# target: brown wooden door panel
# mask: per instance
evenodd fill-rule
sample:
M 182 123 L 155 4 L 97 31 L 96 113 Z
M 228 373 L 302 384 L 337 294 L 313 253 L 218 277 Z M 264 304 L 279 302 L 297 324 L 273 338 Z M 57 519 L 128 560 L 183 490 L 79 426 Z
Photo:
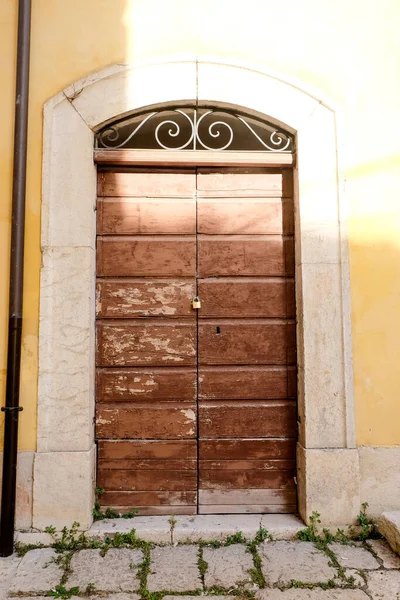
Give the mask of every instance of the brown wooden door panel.
M 269 471 L 265 472 L 258 470 L 254 471 L 250 470 L 246 471 L 240 470 L 236 471 L 224 470 L 205 470 L 200 467 L 199 476 L 199 485 L 202 490 L 215 489 L 243 489 L 260 488 L 264 487 L 270 489 L 290 489 L 295 487 L 294 481 L 295 471 Z
M 173 169 L 165 170 L 133 169 L 126 172 L 108 171 L 98 173 L 98 197 L 139 197 L 156 198 L 160 197 L 173 198 L 194 198 L 196 189 L 196 173 L 194 169 L 180 170 Z
M 192 299 L 196 292 L 194 278 L 173 280 L 159 279 L 148 280 L 119 278 L 121 279 L 105 279 L 97 281 L 96 294 L 96 318 L 109 318 L 158 317 L 189 317 L 196 318 L 192 306 Z
M 197 485 L 197 479 L 196 472 L 190 471 L 156 470 L 150 470 L 146 471 L 101 469 L 98 470 L 98 482 L 100 487 L 111 490 L 131 491 L 154 491 L 196 491 Z
M 215 199 L 199 199 L 197 213 L 198 224 L 197 231 L 202 234 L 281 234 L 292 235 L 294 232 L 293 205 L 291 200 L 273 199 L 264 199 L 242 198 L 238 200 L 217 198 Z
M 196 204 L 194 199 L 190 200 L 131 198 L 117 198 L 115 199 L 99 199 L 97 206 L 97 234 L 106 234 L 119 235 L 126 234 L 177 234 L 181 235 L 188 234 L 196 234 Z
M 200 319 L 214 317 L 224 317 L 228 318 L 239 317 L 251 317 L 255 318 L 264 317 L 294 317 L 294 280 L 286 278 L 272 278 L 264 279 L 238 278 L 208 279 L 198 279 L 198 294 L 201 299 L 201 310 L 198 315 Z
M 105 438 L 124 439 L 130 438 L 143 439 L 150 438 L 161 439 L 196 438 L 196 404 L 178 404 L 166 403 L 162 405 L 134 405 L 130 404 L 108 405 L 98 404 L 96 414 L 96 434 L 99 439 Z
M 194 276 L 196 267 L 196 242 L 194 237 L 185 238 L 162 236 L 157 237 L 135 236 L 97 237 L 97 275 L 102 276 L 109 276 L 113 277 L 122 276 L 128 277 L 145 276 L 167 276 L 171 277 Z
M 99 440 L 98 445 L 98 460 L 108 459 L 115 460 L 119 459 L 123 460 L 144 459 L 182 459 L 195 460 L 197 457 L 197 440 L 189 439 L 184 440 Z
M 294 323 L 289 321 L 276 321 L 264 319 L 244 320 L 232 320 L 220 320 L 200 321 L 198 325 L 198 352 L 199 364 L 284 364 L 294 362 L 295 338 L 295 330 Z
M 294 269 L 293 238 L 283 238 L 279 236 L 212 236 L 198 235 L 198 272 L 200 277 L 231 276 L 294 276 Z
M 197 193 L 198 197 L 217 196 L 226 197 L 230 197 L 234 196 L 239 197 L 293 197 L 292 169 L 266 169 L 268 168 L 248 169 L 227 168 L 225 169 L 212 169 L 202 168 L 198 169 L 197 180 Z
M 199 367 L 199 400 L 236 399 L 273 399 L 296 398 L 296 367 L 289 367 L 285 366 L 280 367 L 268 366 L 247 366 Z
M 201 438 L 224 438 L 273 437 L 296 437 L 296 406 L 294 402 L 284 400 L 254 403 L 250 401 L 242 402 L 238 401 L 228 402 L 204 402 L 199 405 L 199 433 Z
M 144 365 L 163 366 L 170 365 L 175 366 L 196 365 L 196 324 L 192 321 L 178 321 L 173 320 L 157 321 L 119 321 L 115 322 L 106 320 L 97 322 L 97 366 L 139 366 Z
M 295 459 L 296 453 L 296 440 L 288 438 L 252 438 L 248 437 L 244 439 L 199 439 L 199 458 L 202 460 L 255 460 L 278 459 Z
M 185 368 L 175 369 L 171 368 L 135 369 L 114 369 L 97 369 L 96 378 L 96 398 L 98 402 L 151 402 L 186 401 L 196 402 L 197 373 L 195 369 Z
M 132 508 L 150 506 L 166 506 L 175 505 L 179 506 L 192 505 L 196 503 L 196 491 L 176 491 L 172 492 L 158 491 L 106 491 L 100 498 L 101 505 L 108 506 L 128 506 Z M 167 514 L 172 514 L 171 511 Z

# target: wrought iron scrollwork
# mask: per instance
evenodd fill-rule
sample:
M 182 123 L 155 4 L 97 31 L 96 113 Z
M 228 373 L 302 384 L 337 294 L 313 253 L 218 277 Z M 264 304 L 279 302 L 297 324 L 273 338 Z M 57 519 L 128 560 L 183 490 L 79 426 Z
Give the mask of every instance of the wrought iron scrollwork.
M 247 150 L 279 152 L 292 151 L 294 143 L 292 135 L 277 128 L 270 123 L 246 115 L 220 109 L 175 107 L 131 117 L 113 125 L 107 126 L 97 134 L 97 147 L 108 149 L 135 148 L 156 148 L 168 150 L 206 150 L 213 151 L 236 150 Z

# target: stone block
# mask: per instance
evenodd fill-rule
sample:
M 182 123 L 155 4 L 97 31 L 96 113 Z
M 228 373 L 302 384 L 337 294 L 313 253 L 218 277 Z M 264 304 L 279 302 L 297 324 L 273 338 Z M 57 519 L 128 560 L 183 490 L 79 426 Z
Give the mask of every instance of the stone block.
M 291 540 L 296 537 L 297 532 L 305 528 L 304 522 L 300 518 L 295 515 L 285 514 L 263 514 L 261 520 L 261 526 L 267 530 L 272 536 L 274 540 Z
M 400 446 L 394 447 L 376 447 L 362 446 L 358 448 L 360 464 L 361 487 L 360 488 L 361 502 L 368 502 L 368 514 L 374 518 L 379 518 L 382 512 L 393 511 L 400 511 Z
M 261 521 L 261 515 L 198 515 L 191 517 L 176 517 L 177 522 L 173 531 L 173 542 L 183 542 L 210 541 L 220 541 L 237 532 L 241 531 L 246 539 L 253 539 L 260 527 Z
M 329 549 L 333 551 L 339 563 L 343 567 L 361 570 L 378 569 L 380 566 L 376 559 L 369 551 L 364 548 L 356 546 L 336 543 L 329 544 Z
M 36 531 L 32 532 L 28 531 L 17 531 L 14 538 L 16 543 L 25 544 L 39 545 L 41 544 L 45 546 L 50 546 L 54 541 L 52 537 L 48 533 Z
M 359 476 L 358 453 L 356 449 L 305 449 L 298 443 L 297 448 L 297 455 L 299 511 L 303 519 L 307 522 L 309 517 L 315 511 L 320 513 L 323 526 L 341 526 L 353 523 L 359 513 L 360 508 L 359 493 Z
M 17 465 L 16 499 L 15 522 L 16 529 L 29 529 L 32 525 L 32 507 L 33 485 L 33 464 L 35 452 L 18 452 Z M 2 479 L 3 454 L 1 451 L 0 456 L 0 482 Z
M 63 573 L 58 564 L 53 561 L 58 556 L 54 550 L 50 548 L 32 550 L 25 554 L 18 566 L 16 573 L 10 588 L 10 594 L 45 593 L 60 583 Z
M 259 546 L 259 551 L 262 561 L 262 571 L 268 585 L 288 585 L 293 580 L 305 583 L 320 583 L 332 580 L 337 576 L 336 570 L 329 565 L 329 559 L 327 555 L 315 548 L 314 544 L 307 542 L 276 541 L 278 542 L 265 542 Z
M 387 540 L 391 547 L 394 552 L 400 554 L 400 511 L 388 511 L 383 513 L 380 517 L 378 522 L 378 526 L 379 530 L 382 534 Z
M 94 413 L 95 329 L 93 324 L 95 320 L 95 286 L 94 282 L 95 264 L 95 251 L 90 247 L 68 248 L 48 248 L 43 250 L 43 264 L 41 272 L 41 292 L 40 323 L 38 409 L 38 452 L 88 451 L 93 445 L 94 434 L 93 419 Z
M 53 526 L 60 531 L 64 526 L 71 527 L 74 521 L 78 521 L 82 530 L 88 529 L 92 523 L 92 513 L 94 502 L 95 472 L 95 447 L 88 452 L 65 452 L 37 453 L 34 468 L 34 488 L 33 527 L 43 530 L 48 526 Z
M 324 591 L 319 588 L 315 589 L 290 589 L 285 591 L 281 591 L 277 589 L 269 590 L 265 589 L 257 592 L 256 597 L 259 600 L 369 600 L 368 596 L 363 591 L 354 589 L 333 589 Z
M 246 546 L 239 544 L 229 546 L 216 549 L 206 548 L 203 549 L 203 557 L 208 566 L 204 579 L 205 585 L 208 588 L 215 586 L 226 588 L 230 588 L 241 583 L 248 583 L 252 581 L 248 570 L 254 568 L 252 557 L 250 553 L 246 551 Z
M 140 583 L 137 577 L 137 568 L 143 560 L 143 554 L 141 550 L 122 548 L 120 549 L 111 549 L 107 551 L 104 557 L 100 555 L 100 550 L 89 549 L 80 551 L 74 554 L 71 561 L 71 574 L 68 578 L 67 585 L 69 588 L 74 587 L 79 587 L 81 592 L 85 592 L 86 588 L 90 584 L 94 585 L 94 590 L 100 592 L 133 592 L 139 589 Z
M 367 581 L 368 579 L 367 589 L 372 600 L 400 600 L 400 571 L 384 571 L 381 570 L 377 571 L 373 571 L 367 574 Z
M 387 569 L 400 569 L 400 556 L 393 552 L 387 542 L 383 540 L 368 540 L 367 543 L 382 562 L 383 566 Z
M 9 587 L 15 576 L 16 571 L 18 566 L 21 561 L 21 558 L 15 555 L 5 558 L 0 558 L 0 600 L 5 600 L 8 595 L 8 591 Z
M 150 517 L 136 517 L 132 519 L 106 519 L 94 522 L 87 534 L 89 538 L 103 540 L 107 537 L 111 537 L 117 533 L 128 533 L 133 529 L 135 529 L 137 537 L 144 541 L 159 544 L 167 544 L 171 543 L 171 525 L 168 516 L 154 516 Z
M 198 567 L 198 546 L 180 546 L 178 547 L 159 547 L 151 550 L 151 562 L 150 567 L 151 571 L 147 579 L 147 587 L 150 592 L 169 591 L 179 592 L 194 591 L 202 588 L 202 584 Z

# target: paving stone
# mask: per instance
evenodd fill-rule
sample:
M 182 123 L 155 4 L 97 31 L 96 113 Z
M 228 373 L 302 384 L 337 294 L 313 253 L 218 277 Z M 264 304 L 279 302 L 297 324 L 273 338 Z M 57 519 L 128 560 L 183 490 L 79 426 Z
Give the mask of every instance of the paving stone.
M 45 546 L 50 546 L 54 541 L 50 534 L 43 532 L 21 532 L 17 531 L 14 538 L 16 543 L 37 545 L 41 544 Z
M 354 579 L 354 584 L 358 586 L 363 587 L 366 583 L 364 579 L 356 569 L 346 569 L 345 574 L 347 578 L 353 577 Z
M 335 543 L 329 544 L 329 549 L 333 551 L 338 561 L 341 566 L 356 569 L 378 569 L 380 566 L 378 562 L 370 552 L 364 548 L 350 545 Z
M 26 553 L 19 564 L 13 581 L 10 587 L 10 593 L 23 593 L 36 592 L 34 593 L 46 592 L 51 589 L 56 585 L 60 583 L 63 572 L 53 559 L 58 556 L 54 550 L 50 548 L 32 550 Z
M 87 534 L 88 538 L 103 540 L 107 537 L 112 537 L 117 533 L 128 533 L 135 528 L 137 537 L 145 541 L 160 544 L 167 544 L 171 543 L 171 525 L 169 521 L 170 517 L 166 516 L 153 516 L 151 517 L 135 517 L 132 519 L 106 519 L 94 522 Z
M 163 597 L 163 600 L 193 600 L 194 596 L 188 596 L 182 595 L 176 596 L 172 595 L 168 595 Z M 233 596 L 219 596 L 214 595 L 210 596 L 206 596 L 211 600 L 215 599 L 216 600 L 232 600 Z
M 21 561 L 21 558 L 15 555 L 5 558 L 0 558 L 0 600 L 4 600 L 6 598 L 10 584 L 15 575 L 18 566 Z
M 297 532 L 305 528 L 305 524 L 298 516 L 287 514 L 263 514 L 261 521 L 261 526 L 269 531 L 274 540 L 293 540 L 296 536 Z
M 246 549 L 244 545 L 238 544 L 217 549 L 204 548 L 203 553 L 203 558 L 208 564 L 208 568 L 205 575 L 205 586 L 208 587 L 216 586 L 228 588 L 236 584 L 252 582 L 249 573 L 249 569 L 254 568 L 252 556 Z
M 390 569 L 400 569 L 400 556 L 393 552 L 388 543 L 384 540 L 368 540 L 368 544 L 379 558 L 381 559 L 385 568 Z
M 246 539 L 253 539 L 260 527 L 261 521 L 261 515 L 199 515 L 188 517 L 175 517 L 177 522 L 173 531 L 173 542 L 190 542 L 194 543 L 201 540 L 214 541 L 220 541 L 237 532 L 241 531 Z
M 148 576 L 147 583 L 147 587 L 150 592 L 166 590 L 179 592 L 192 591 L 203 588 L 198 567 L 198 546 L 187 546 L 173 547 L 169 547 L 164 547 L 156 548 L 151 551 L 151 561 L 150 566 L 151 572 Z
M 292 589 L 284 591 L 281 591 L 277 589 L 263 590 L 257 593 L 256 596 L 259 600 L 369 600 L 368 596 L 363 591 L 352 589 L 341 590 L 339 589 L 323 590 L 319 588 L 311 590 L 303 589 Z
M 103 558 L 100 554 L 100 550 L 82 550 L 74 554 L 71 560 L 71 570 L 72 572 L 67 581 L 67 587 L 79 587 L 81 592 L 84 592 L 89 584 L 93 584 L 95 591 L 104 592 L 120 591 L 127 592 L 136 591 L 139 589 L 140 583 L 137 577 L 137 568 L 143 560 L 143 554 L 141 550 L 136 550 L 124 548 L 122 549 L 109 549 Z
M 325 582 L 329 580 L 333 580 L 337 575 L 336 570 L 329 566 L 329 559 L 324 553 L 319 550 L 310 542 L 294 542 L 278 541 L 262 543 L 259 547 L 259 553 L 262 558 L 262 570 L 266 581 L 270 584 L 288 584 L 293 580 L 309 583 Z
M 368 583 L 367 588 L 370 593 L 373 600 L 400 600 L 400 571 L 388 571 L 380 570 L 378 571 L 373 571 L 368 573 L 367 576 Z

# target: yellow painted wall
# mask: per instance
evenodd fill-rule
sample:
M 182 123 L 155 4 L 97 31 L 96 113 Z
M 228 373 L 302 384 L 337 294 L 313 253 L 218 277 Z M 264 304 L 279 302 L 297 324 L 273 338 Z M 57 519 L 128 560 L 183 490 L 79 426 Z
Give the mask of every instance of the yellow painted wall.
M 346 141 L 344 161 L 350 210 L 350 246 L 357 443 L 373 445 L 400 445 L 400 201 L 400 79 L 400 37 L 398 33 L 400 6 L 398 0 L 247 0 L 243 4 L 228 0 L 37 0 L 33 1 L 26 241 L 25 288 L 22 373 L 21 450 L 35 449 L 36 432 L 38 311 L 39 301 L 42 114 L 44 102 L 69 84 L 91 72 L 113 63 L 141 61 L 174 54 L 210 54 L 263 64 L 311 85 L 336 101 L 343 110 Z M 2 86 L 0 101 L 0 392 L 3 399 L 5 384 L 9 249 L 17 0 L 2 0 L 0 4 L 0 70 Z

